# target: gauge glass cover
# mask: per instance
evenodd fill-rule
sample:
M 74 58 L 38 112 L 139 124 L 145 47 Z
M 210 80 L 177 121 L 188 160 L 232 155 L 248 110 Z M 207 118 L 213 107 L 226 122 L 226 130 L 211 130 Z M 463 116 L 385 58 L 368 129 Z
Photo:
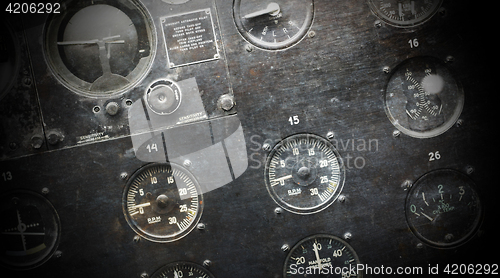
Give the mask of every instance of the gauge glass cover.
M 216 278 L 209 271 L 201 266 L 191 262 L 184 262 L 176 262 L 168 264 L 162 267 L 155 272 L 152 276 L 152 278 L 165 278 L 185 277 L 208 278 Z
M 3 194 L 0 198 L 0 212 L 2 216 L 1 229 L 1 264 L 9 268 L 19 270 L 31 269 L 39 266 L 49 260 L 57 248 L 59 241 L 61 229 L 59 217 L 56 211 L 50 202 L 45 198 L 40 195 L 30 191 L 24 190 L 17 190 Z
M 407 222 L 414 235 L 427 244 L 436 247 L 445 248 L 454 247 L 467 241 L 475 234 L 481 222 L 482 216 L 482 205 L 474 184 L 466 175 L 454 170 L 443 169 L 430 172 L 426 174 L 417 180 L 408 193 L 406 200 L 405 211 Z
M 364 274 L 361 272 L 357 272 L 357 265 L 361 263 L 353 248 L 345 241 L 333 235 L 320 234 L 308 237 L 298 242 L 290 251 L 285 261 L 283 272 L 283 277 L 306 277 L 310 278 L 321 277 L 355 277 L 360 278 Z
M 275 0 L 271 1 L 253 0 L 235 0 L 233 6 L 233 12 L 235 23 L 241 35 L 249 42 L 260 48 L 271 50 L 277 50 L 286 48 L 294 45 L 300 41 L 308 31 L 313 21 L 314 9 L 313 0 Z
M 318 212 L 326 208 L 336 200 L 343 188 L 345 172 L 341 157 L 333 145 L 327 140 L 319 136 L 312 134 L 297 134 L 284 139 L 275 146 L 270 153 L 267 160 L 265 169 L 266 185 L 271 196 L 276 203 L 286 210 L 294 213 L 303 214 L 309 214 Z
M 427 138 L 437 136 L 443 133 L 453 126 L 460 116 L 464 102 L 464 96 L 462 88 L 442 61 L 432 57 L 415 57 L 404 61 L 394 69 L 387 84 L 384 97 L 386 114 L 393 125 L 399 130 L 407 135 L 417 138 Z
M 388 24 L 397 27 L 404 28 L 417 26 L 424 23 L 434 16 L 439 9 L 443 1 L 441 0 L 369 0 L 368 3 L 373 12 L 382 20 Z
M 203 208 L 203 196 L 198 183 L 192 174 L 182 167 L 172 163 L 156 163 L 146 165 L 137 171 L 130 179 L 125 188 L 122 201 L 124 214 L 129 225 L 137 234 L 153 242 L 169 242 L 177 240 L 187 235 L 197 224 L 201 216 Z
M 120 94 L 134 87 L 148 73 L 154 59 L 156 48 L 156 34 L 151 17 L 143 5 L 138 0 L 127 0 L 123 1 L 111 0 L 97 0 L 95 1 L 67 1 L 61 13 L 50 17 L 46 25 L 44 39 L 44 53 L 48 66 L 58 80 L 65 86 L 76 93 L 91 97 L 100 97 Z

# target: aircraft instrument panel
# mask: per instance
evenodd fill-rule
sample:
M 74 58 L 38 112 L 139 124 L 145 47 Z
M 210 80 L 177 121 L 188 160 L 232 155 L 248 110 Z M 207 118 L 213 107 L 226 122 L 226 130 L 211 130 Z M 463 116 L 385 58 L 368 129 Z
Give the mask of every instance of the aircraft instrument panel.
M 489 29 L 495 25 L 485 3 L 445 0 L 51 0 L 3 3 L 0 24 L 0 269 L 16 277 L 255 278 L 321 277 L 441 277 L 454 274 L 487 276 L 498 275 L 497 203 L 498 188 L 494 173 L 498 171 L 495 125 L 496 36 Z

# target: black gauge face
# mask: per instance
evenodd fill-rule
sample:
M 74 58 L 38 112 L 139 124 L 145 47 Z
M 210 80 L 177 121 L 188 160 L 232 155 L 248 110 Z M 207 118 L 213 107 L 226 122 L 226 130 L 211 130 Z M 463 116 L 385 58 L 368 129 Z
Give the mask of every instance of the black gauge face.
M 201 217 L 203 206 L 203 197 L 199 186 L 193 175 L 183 168 L 174 164 L 149 164 L 138 170 L 131 178 L 127 184 L 123 196 L 123 208 L 126 219 L 131 228 L 141 236 L 149 240 L 156 242 L 169 242 L 180 239 L 189 233 L 196 225 Z
M 311 278 L 320 277 L 324 278 L 329 277 L 362 277 L 362 272 L 357 270 L 357 266 L 360 262 L 356 253 L 352 247 L 345 241 L 337 237 L 330 235 L 315 235 L 306 238 L 297 243 L 291 250 L 286 259 L 283 272 L 283 277 L 306 277 Z
M 451 128 L 458 119 L 461 113 L 464 102 L 464 95 L 461 87 L 441 60 L 429 57 L 417 57 L 406 60 L 395 69 L 391 76 L 386 88 L 385 95 L 385 110 L 390 120 L 397 129 L 410 136 L 418 138 L 427 138 L 439 135 Z
M 154 58 L 156 43 L 156 37 L 151 19 L 147 12 L 140 2 L 133 0 L 120 1 L 116 0 L 97 0 L 95 1 L 69 1 L 62 12 L 50 18 L 46 26 L 44 48 L 47 62 L 57 79 L 67 87 L 77 93 L 89 96 L 107 96 L 121 93 L 131 88 L 145 76 L 152 64 Z
M 312 23 L 314 10 L 313 0 L 271 0 L 267 1 L 261 0 L 235 0 L 233 8 L 235 22 L 242 36 L 248 41 L 258 47 L 271 50 L 282 49 L 294 45 L 302 39 L 309 29 Z
M 60 222 L 56 211 L 49 201 L 43 197 L 33 192 L 17 190 L 0 196 L 0 202 L 2 219 L 1 226 L 1 261 L 4 266 L 15 269 L 31 269 L 39 266 L 48 260 L 56 250 L 59 241 L 60 231 Z
M 369 0 L 368 3 L 373 11 L 380 19 L 389 24 L 396 27 L 410 27 L 419 25 L 430 19 L 438 10 L 442 3 L 442 0 Z
M 299 134 L 287 138 L 283 140 L 275 146 L 268 157 L 265 169 L 266 185 L 271 196 L 277 204 L 288 211 L 300 214 L 308 214 L 317 212 L 324 209 L 334 202 L 342 190 L 344 181 L 344 170 L 340 156 L 332 144 L 324 138 L 311 134 Z
M 466 176 L 459 172 L 451 170 L 438 170 L 426 174 L 415 182 L 408 194 L 406 201 L 405 211 L 408 224 L 412 231 L 419 239 L 432 246 L 445 248 L 459 245 L 472 237 L 479 227 L 482 216 L 482 206 L 478 195 L 471 180 Z
M 146 92 L 146 102 L 152 111 L 160 115 L 168 115 L 176 111 L 179 107 L 181 103 L 182 96 L 180 88 L 175 82 L 168 80 L 158 80 L 149 86 L 148 90 Z
M 214 276 L 207 270 L 201 266 L 190 262 L 176 262 L 164 266 L 155 272 L 152 276 L 152 278 L 184 278 L 188 277 L 201 278 L 214 278 Z

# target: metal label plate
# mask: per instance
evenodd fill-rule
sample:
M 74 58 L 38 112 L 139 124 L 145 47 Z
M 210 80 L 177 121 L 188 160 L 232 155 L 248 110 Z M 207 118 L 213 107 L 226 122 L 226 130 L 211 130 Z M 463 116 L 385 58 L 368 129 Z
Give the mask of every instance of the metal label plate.
M 165 17 L 161 18 L 162 29 L 164 35 L 169 68 L 173 68 L 198 63 L 219 59 L 220 56 L 215 34 L 215 29 L 213 24 L 211 8 L 183 14 Z

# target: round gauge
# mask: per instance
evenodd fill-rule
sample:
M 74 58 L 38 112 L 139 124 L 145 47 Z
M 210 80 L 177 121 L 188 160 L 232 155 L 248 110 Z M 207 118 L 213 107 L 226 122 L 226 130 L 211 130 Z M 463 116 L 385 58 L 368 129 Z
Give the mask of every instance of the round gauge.
M 411 230 L 420 240 L 432 246 L 444 248 L 456 246 L 468 240 L 475 234 L 480 224 L 482 217 L 482 206 L 478 195 L 474 188 L 474 184 L 466 175 L 454 170 L 438 170 L 427 173 L 417 180 L 408 193 L 405 206 L 406 219 Z
M 146 93 L 146 102 L 152 111 L 160 115 L 168 115 L 176 111 L 179 107 L 181 103 L 181 97 L 182 97 L 180 88 L 177 84 L 172 81 L 168 80 L 159 80 L 150 85 Z
M 19 70 L 20 64 L 20 57 L 19 48 L 20 48 L 16 39 L 9 24 L 3 20 L 0 20 L 0 100 L 7 94 L 14 84 Z
M 362 272 L 357 272 L 357 265 L 361 263 L 354 249 L 348 243 L 341 239 L 331 235 L 321 234 L 311 236 L 304 239 L 299 242 L 292 248 L 285 261 L 283 273 L 283 277 L 306 277 L 310 278 L 319 277 L 362 277 Z
M 334 202 L 342 190 L 344 181 L 344 167 L 340 156 L 333 145 L 325 139 L 319 136 L 311 134 L 297 134 L 283 140 L 275 146 L 268 157 L 265 169 L 266 185 L 269 192 L 274 201 L 284 209 L 294 213 L 303 214 L 316 213 L 326 208 Z
M 15 269 L 31 269 L 39 266 L 46 262 L 53 254 L 58 246 L 61 228 L 59 218 L 57 212 L 49 201 L 40 195 L 30 191 L 17 190 L 5 194 L 0 197 L 0 212 L 2 216 L 1 227 L 1 261 L 4 266 Z
M 194 176 L 185 169 L 175 164 L 164 164 L 148 164 L 137 171 L 130 179 L 125 188 L 123 195 L 123 209 L 127 222 L 134 231 L 142 237 L 154 242 L 169 242 L 177 240 L 187 235 L 197 224 L 201 216 L 203 208 L 203 197 L 199 186 Z
M 461 113 L 464 102 L 464 95 L 461 86 L 454 78 L 443 62 L 435 58 L 429 57 L 418 57 L 408 59 L 395 68 L 385 89 L 385 110 L 389 119 L 396 128 L 407 135 L 418 138 L 427 138 L 439 135 L 451 128 L 458 119 Z
M 411 27 L 419 25 L 430 19 L 438 10 L 444 0 L 369 0 L 368 3 L 373 12 L 382 20 L 388 24 L 397 27 Z
M 305 35 L 312 24 L 314 9 L 312 0 L 235 0 L 233 10 L 235 22 L 242 36 L 248 41 L 258 47 L 271 50 L 283 49 L 291 46 L 299 42 Z
M 177 262 L 171 263 L 166 265 L 162 267 L 153 274 L 151 278 L 177 278 L 186 277 L 207 278 L 214 278 L 214 276 L 207 270 L 201 266 L 194 263 L 188 262 Z
M 46 25 L 44 47 L 45 54 L 49 67 L 60 82 L 73 91 L 86 96 L 95 97 L 119 94 L 129 89 L 142 80 L 149 70 L 153 62 L 156 46 L 156 35 L 151 18 L 146 10 L 139 1 L 135 0 L 118 1 L 114 0 L 68 1 L 60 14 L 54 14 Z

